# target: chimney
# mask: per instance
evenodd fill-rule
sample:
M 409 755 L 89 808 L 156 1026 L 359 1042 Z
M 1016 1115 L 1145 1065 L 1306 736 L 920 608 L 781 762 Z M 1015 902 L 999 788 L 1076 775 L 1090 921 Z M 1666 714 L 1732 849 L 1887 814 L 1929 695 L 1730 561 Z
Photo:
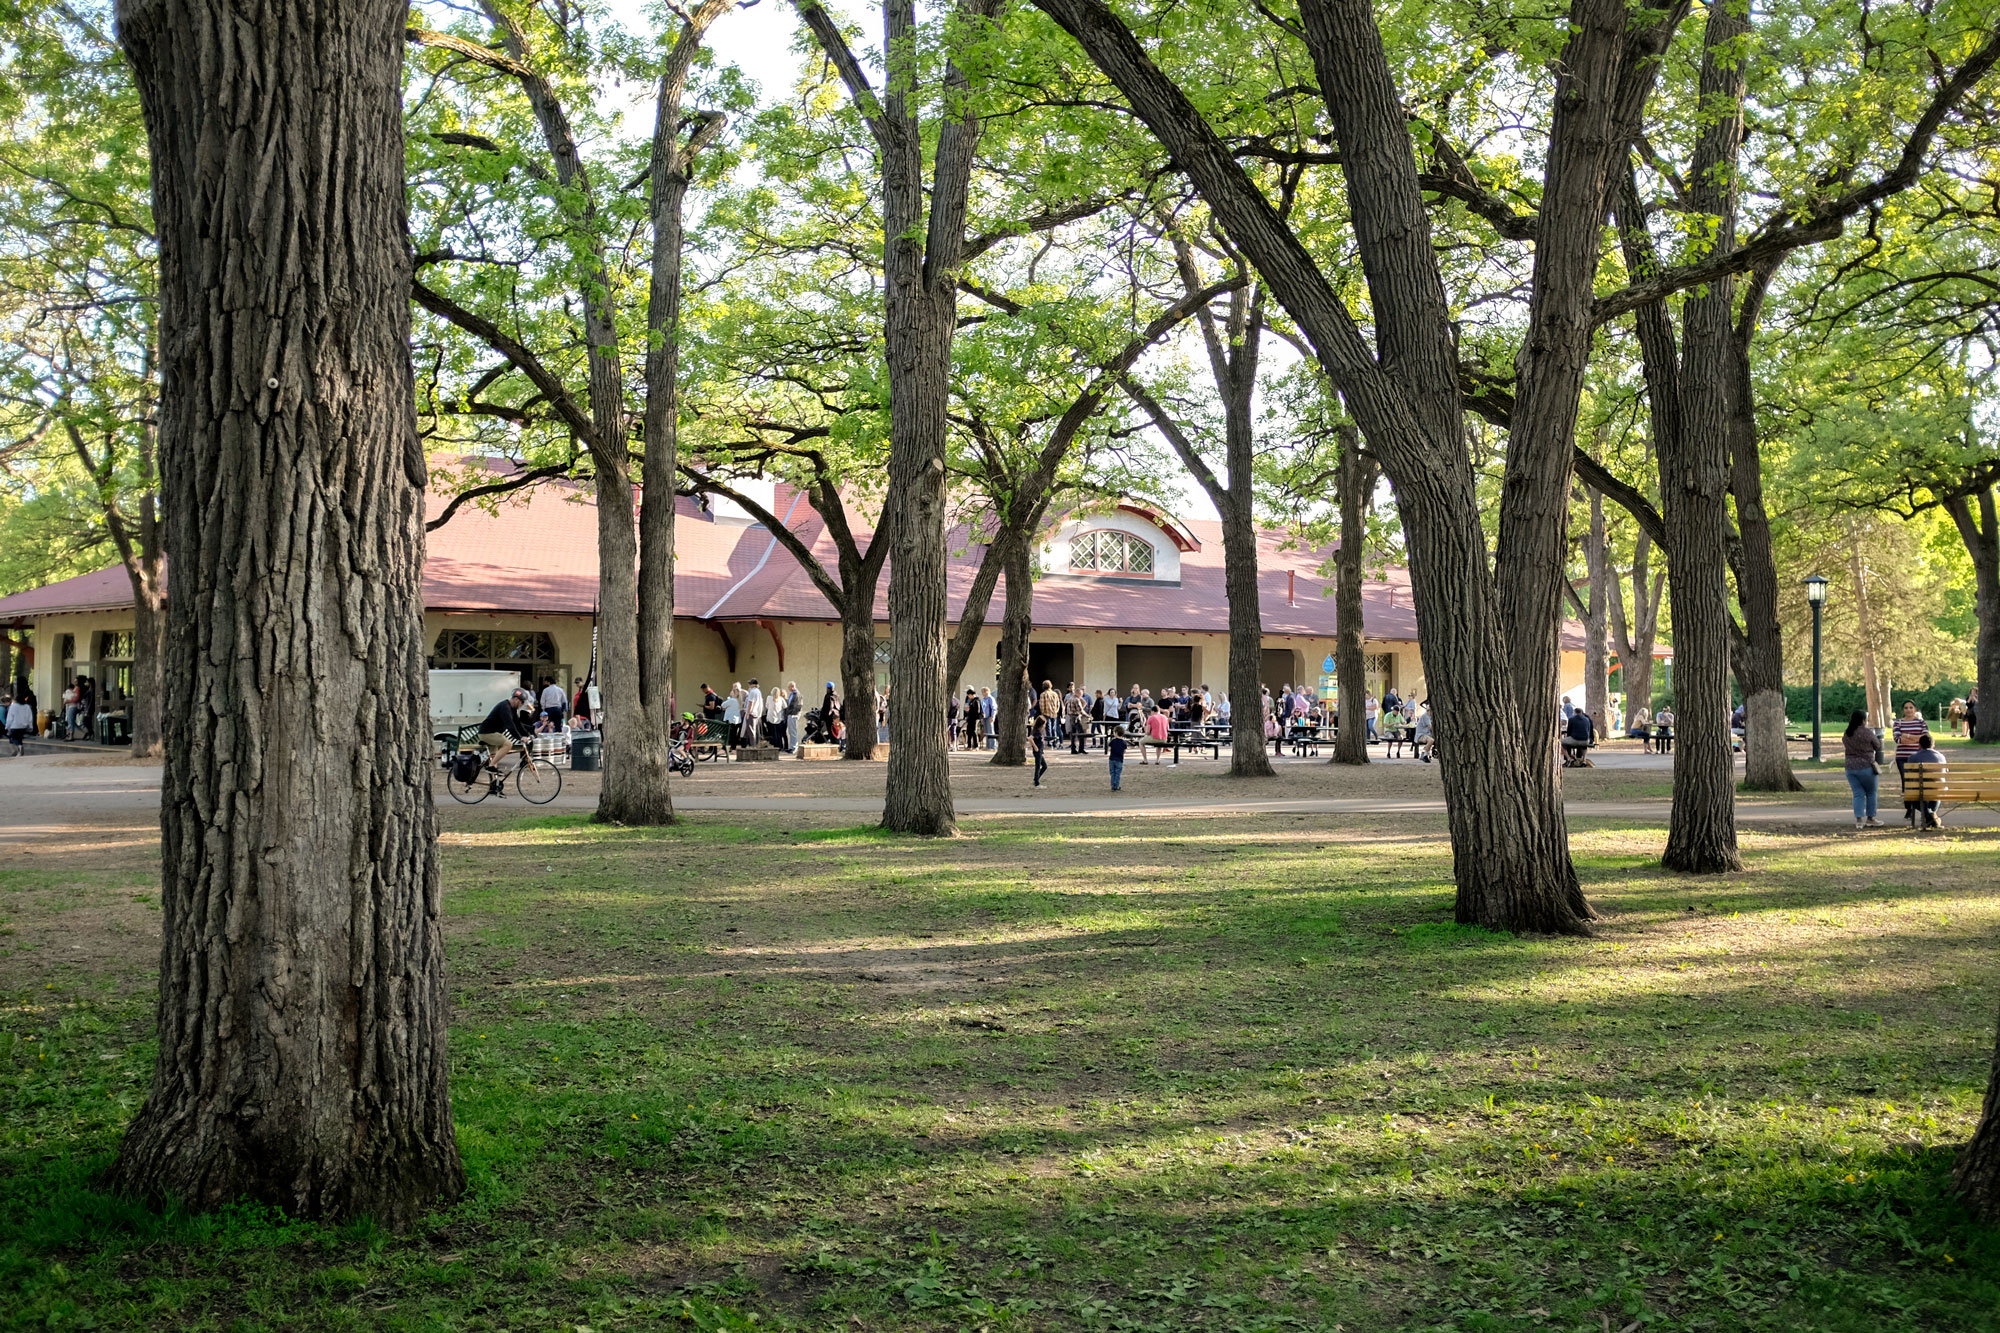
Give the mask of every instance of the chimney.
M 1295 588 L 1296 570 L 1288 570 L 1288 605 L 1295 605 Z

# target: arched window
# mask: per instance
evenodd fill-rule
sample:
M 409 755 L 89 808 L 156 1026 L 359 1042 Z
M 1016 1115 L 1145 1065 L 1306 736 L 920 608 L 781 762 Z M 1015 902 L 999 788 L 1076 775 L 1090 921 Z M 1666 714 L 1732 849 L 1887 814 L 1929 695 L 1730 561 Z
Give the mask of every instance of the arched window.
M 1151 578 L 1154 571 L 1155 557 L 1153 547 L 1141 537 L 1118 530 L 1094 530 L 1080 533 L 1070 541 L 1070 572 L 1125 575 Z
M 544 632 L 502 630 L 472 630 L 446 629 L 438 635 L 430 665 L 433 669 L 494 669 L 519 671 L 525 684 L 539 685 L 541 678 L 557 676 L 557 653 L 552 637 Z

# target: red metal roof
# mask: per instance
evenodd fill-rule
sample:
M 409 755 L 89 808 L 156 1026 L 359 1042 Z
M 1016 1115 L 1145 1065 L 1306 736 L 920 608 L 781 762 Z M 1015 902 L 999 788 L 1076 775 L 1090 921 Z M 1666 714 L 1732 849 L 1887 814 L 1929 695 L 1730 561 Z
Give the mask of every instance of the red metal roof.
M 428 609 L 444 612 L 589 615 L 596 604 L 596 510 L 587 488 L 553 481 L 485 507 L 467 505 L 429 536 L 424 590 Z M 1228 619 L 1219 522 L 1181 521 L 1136 508 L 1181 550 L 1179 584 L 1051 573 L 1035 584 L 1035 622 L 1039 629 L 1226 633 Z M 717 520 L 690 499 L 677 501 L 675 615 L 717 620 L 833 620 L 838 615 L 790 553 L 760 526 Z M 1336 623 L 1333 580 L 1318 573 L 1328 550 L 1288 548 L 1281 533 L 1259 533 L 1260 609 L 1266 634 L 1332 637 Z M 132 591 L 122 567 L 115 566 L 0 600 L 0 620 L 130 606 Z M 1418 633 L 1407 573 L 1397 568 L 1364 586 L 1365 625 L 1370 639 L 1414 641 Z M 830 569 L 837 568 L 834 546 L 818 514 L 798 491 L 779 485 L 771 508 Z M 956 619 L 984 550 L 963 527 L 951 535 L 948 614 Z M 874 615 L 885 621 L 891 569 L 884 567 Z M 1564 647 L 1581 648 L 1580 628 L 1565 625 Z M 988 614 L 997 624 L 1004 597 L 1004 576 Z M 865 542 L 873 527 L 856 518 L 857 539 Z M 433 492 L 428 513 L 440 512 L 446 498 Z

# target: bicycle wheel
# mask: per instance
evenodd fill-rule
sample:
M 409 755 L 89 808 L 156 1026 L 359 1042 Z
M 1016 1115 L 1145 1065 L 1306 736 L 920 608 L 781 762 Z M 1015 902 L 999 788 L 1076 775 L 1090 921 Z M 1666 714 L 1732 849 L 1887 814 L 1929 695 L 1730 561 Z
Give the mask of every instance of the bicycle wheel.
M 452 770 L 443 770 L 443 778 L 446 788 L 455 800 L 465 804 L 478 804 L 491 792 L 492 775 L 483 768 L 469 781 L 462 780 Z
M 526 761 L 513 776 L 516 791 L 524 800 L 537 805 L 546 804 L 559 794 L 562 782 L 561 770 L 546 758 L 534 758 Z
M 695 762 L 692 756 L 685 750 L 678 750 L 672 753 L 671 766 L 673 771 L 684 777 L 691 776 L 694 771 Z

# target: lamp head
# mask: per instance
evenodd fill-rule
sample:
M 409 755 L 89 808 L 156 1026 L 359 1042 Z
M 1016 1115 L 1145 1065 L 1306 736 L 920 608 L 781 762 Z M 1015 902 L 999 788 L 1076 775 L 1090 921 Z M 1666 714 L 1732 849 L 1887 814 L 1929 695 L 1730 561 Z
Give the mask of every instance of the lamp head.
M 1807 597 L 1810 603 L 1817 604 L 1825 603 L 1828 580 L 1822 576 L 1815 574 L 1808 577 L 1803 581 L 1806 587 Z

